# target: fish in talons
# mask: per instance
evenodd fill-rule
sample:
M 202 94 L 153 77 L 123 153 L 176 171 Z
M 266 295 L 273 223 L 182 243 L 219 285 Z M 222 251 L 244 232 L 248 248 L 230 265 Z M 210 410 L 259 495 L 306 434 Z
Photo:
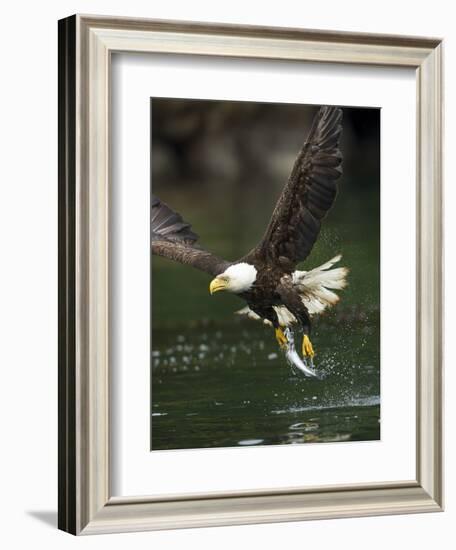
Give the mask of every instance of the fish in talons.
M 313 361 L 313 357 L 305 357 L 301 358 L 296 350 L 294 342 L 294 333 L 289 327 L 284 330 L 287 339 L 287 343 L 283 348 L 286 358 L 289 364 L 293 367 L 295 367 L 309 377 L 320 378 L 319 374 L 315 370 L 314 362 Z

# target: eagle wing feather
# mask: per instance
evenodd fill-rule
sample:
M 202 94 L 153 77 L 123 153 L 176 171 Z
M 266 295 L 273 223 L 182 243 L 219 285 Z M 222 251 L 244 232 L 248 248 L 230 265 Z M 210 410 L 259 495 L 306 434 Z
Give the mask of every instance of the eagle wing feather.
M 188 222 L 184 221 L 180 214 L 171 209 L 168 205 L 156 197 L 152 195 L 151 208 L 151 241 L 152 253 L 186 265 L 191 266 L 215 276 L 223 272 L 231 264 L 195 244 L 199 237 L 193 231 L 191 226 Z
M 342 112 L 341 108 L 324 106 L 320 108 L 315 117 L 308 137 L 297 157 L 289 178 L 276 205 L 262 241 L 242 260 L 254 263 L 257 261 L 278 264 L 286 271 L 291 272 L 297 264 L 307 258 L 318 236 L 322 220 L 333 205 L 337 192 L 337 181 L 342 173 L 342 157 L 339 146 L 342 129 Z

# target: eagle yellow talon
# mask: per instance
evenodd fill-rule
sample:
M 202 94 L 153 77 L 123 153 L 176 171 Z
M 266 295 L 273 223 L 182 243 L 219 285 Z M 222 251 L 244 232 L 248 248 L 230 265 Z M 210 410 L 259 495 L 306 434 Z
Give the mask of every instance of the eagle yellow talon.
M 306 333 L 303 337 L 302 348 L 302 353 L 304 357 L 308 357 L 313 358 L 315 354 L 312 344 L 307 334 L 306 336 Z
M 276 339 L 279 345 L 282 349 L 286 347 L 288 343 L 288 340 L 282 328 L 280 327 L 279 327 L 275 329 L 275 333 Z

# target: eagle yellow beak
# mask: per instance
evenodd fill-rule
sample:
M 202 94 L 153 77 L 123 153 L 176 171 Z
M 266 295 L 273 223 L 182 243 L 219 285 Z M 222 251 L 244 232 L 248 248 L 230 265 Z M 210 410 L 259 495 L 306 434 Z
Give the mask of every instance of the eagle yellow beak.
M 216 276 L 216 278 L 212 280 L 209 286 L 209 290 L 211 295 L 215 293 L 216 292 L 226 289 L 228 285 L 228 281 L 226 279 L 218 278 Z

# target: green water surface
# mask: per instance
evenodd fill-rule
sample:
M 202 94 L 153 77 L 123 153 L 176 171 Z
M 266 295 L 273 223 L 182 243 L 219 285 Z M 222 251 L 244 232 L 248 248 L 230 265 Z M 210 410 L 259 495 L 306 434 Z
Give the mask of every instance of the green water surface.
M 220 292 L 211 297 L 208 291 L 210 276 L 155 256 L 152 261 L 152 348 L 151 449 L 155 450 L 277 444 L 375 440 L 380 438 L 380 379 L 379 248 L 378 213 L 371 195 L 360 195 L 346 203 L 342 198 L 326 222 L 310 257 L 300 268 L 307 269 L 319 265 L 340 252 L 344 255 L 341 264 L 349 267 L 349 286 L 341 293 L 341 301 L 331 310 L 313 321 L 312 341 L 316 352 L 315 363 L 321 379 L 311 379 L 292 369 L 277 346 L 272 329 L 250 320 L 240 318 L 232 313 L 245 304 L 235 296 Z M 210 209 L 192 208 L 191 196 L 181 194 L 167 198 L 187 214 L 204 237 L 203 245 L 227 258 L 237 258 L 260 238 L 270 205 L 258 209 L 258 217 L 250 216 L 235 239 L 240 226 L 223 216 L 227 204 L 213 200 Z M 301 338 L 298 334 L 296 340 L 299 350 Z

